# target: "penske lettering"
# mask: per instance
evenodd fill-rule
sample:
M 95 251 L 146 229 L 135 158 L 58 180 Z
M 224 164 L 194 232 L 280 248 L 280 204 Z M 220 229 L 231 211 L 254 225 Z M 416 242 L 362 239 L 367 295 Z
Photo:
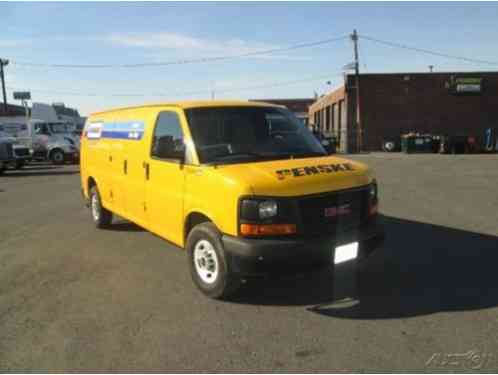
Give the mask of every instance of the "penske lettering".
M 318 174 L 327 173 L 354 171 L 354 166 L 350 163 L 342 163 L 338 164 L 325 164 L 313 166 L 308 166 L 297 168 L 277 170 L 276 173 L 278 179 L 284 179 L 288 176 L 299 177 Z

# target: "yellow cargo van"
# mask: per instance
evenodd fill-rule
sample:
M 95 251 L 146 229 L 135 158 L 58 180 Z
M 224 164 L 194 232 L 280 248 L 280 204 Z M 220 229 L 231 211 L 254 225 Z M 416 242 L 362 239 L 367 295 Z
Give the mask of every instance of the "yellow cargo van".
M 376 182 L 370 169 L 363 164 L 327 154 L 320 143 L 306 127 L 286 108 L 269 104 L 240 101 L 197 101 L 124 108 L 92 114 L 87 120 L 81 141 L 81 176 L 82 192 L 91 210 L 91 217 L 98 228 L 111 225 L 113 213 L 123 217 L 187 250 L 189 266 L 193 281 L 204 294 L 214 298 L 223 298 L 234 292 L 242 281 L 250 277 L 276 272 L 298 272 L 316 267 L 330 267 L 337 263 L 366 256 L 379 245 L 383 237 L 382 231 L 376 221 L 378 202 Z

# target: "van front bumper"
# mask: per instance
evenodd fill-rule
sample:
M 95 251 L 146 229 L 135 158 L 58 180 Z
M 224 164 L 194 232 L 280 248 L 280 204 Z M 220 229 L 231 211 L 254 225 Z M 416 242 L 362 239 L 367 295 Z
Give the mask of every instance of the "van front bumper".
M 334 251 L 335 247 L 355 242 L 359 243 L 358 259 L 366 258 L 384 242 L 384 232 L 382 226 L 374 220 L 368 224 L 350 231 L 332 236 L 305 238 L 301 237 L 270 239 L 256 239 L 223 235 L 222 240 L 227 258 L 233 272 L 246 276 L 255 276 L 273 274 L 299 273 L 317 268 L 329 266 L 333 264 Z

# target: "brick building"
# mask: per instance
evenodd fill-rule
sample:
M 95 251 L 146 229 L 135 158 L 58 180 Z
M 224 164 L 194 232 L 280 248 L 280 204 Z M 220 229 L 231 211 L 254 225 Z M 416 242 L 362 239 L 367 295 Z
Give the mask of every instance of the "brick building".
M 380 150 L 383 139 L 397 137 L 402 133 L 413 132 L 452 135 L 465 134 L 474 135 L 479 139 L 484 138 L 485 130 L 490 127 L 498 128 L 498 72 L 457 72 L 433 73 L 361 74 L 359 79 L 360 127 L 356 127 L 356 102 L 355 75 L 345 75 L 345 84 L 332 92 L 318 99 L 309 109 L 310 124 L 318 126 L 325 134 L 335 135 L 339 138 L 340 150 L 344 152 L 357 151 L 360 128 L 363 141 L 362 150 L 369 151 Z

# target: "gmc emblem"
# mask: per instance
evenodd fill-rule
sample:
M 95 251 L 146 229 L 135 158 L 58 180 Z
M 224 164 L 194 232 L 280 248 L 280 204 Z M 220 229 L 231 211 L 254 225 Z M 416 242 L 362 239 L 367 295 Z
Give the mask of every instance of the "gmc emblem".
M 347 215 L 351 213 L 351 209 L 350 204 L 346 204 L 336 207 L 328 207 L 324 209 L 324 216 L 327 217 L 334 217 L 343 215 Z

